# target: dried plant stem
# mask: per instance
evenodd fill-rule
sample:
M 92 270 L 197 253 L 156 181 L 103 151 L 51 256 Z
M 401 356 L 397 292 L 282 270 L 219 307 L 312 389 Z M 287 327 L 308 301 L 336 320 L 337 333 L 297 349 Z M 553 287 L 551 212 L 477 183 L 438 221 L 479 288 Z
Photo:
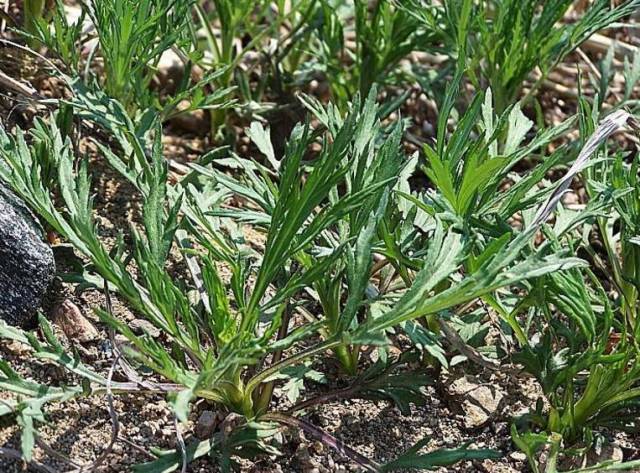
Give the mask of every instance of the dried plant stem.
M 114 372 L 120 357 L 119 353 L 114 360 L 108 374 L 106 386 L 107 396 L 107 405 L 108 407 L 112 425 L 112 430 L 110 442 L 93 464 L 88 468 L 84 468 L 79 471 L 79 473 L 87 472 L 88 473 L 94 472 L 107 458 L 112 451 L 113 447 L 118 439 L 120 429 L 120 425 L 117 413 L 114 406 L 113 395 L 111 388 L 112 380 Z
M 473 347 L 467 344 L 460 336 L 457 331 L 450 326 L 446 321 L 440 319 L 439 325 L 448 342 L 463 355 L 476 364 L 492 371 L 507 373 L 510 375 L 518 377 L 531 377 L 531 375 L 513 366 L 506 366 L 496 361 L 485 357 L 481 354 Z
M 0 447 L 0 456 L 3 457 L 15 460 L 24 461 L 23 455 L 18 451 L 10 448 Z M 47 473 L 59 473 L 58 471 L 46 465 L 39 463 L 35 461 L 30 461 L 29 466 L 33 469 Z
M 349 447 L 341 441 L 323 430 L 309 423 L 288 415 L 281 413 L 270 413 L 261 417 L 261 420 L 268 421 L 272 421 L 293 427 L 296 427 L 339 452 L 357 463 L 367 471 L 372 472 L 381 472 L 381 466 L 376 462 L 367 458 L 361 454 Z

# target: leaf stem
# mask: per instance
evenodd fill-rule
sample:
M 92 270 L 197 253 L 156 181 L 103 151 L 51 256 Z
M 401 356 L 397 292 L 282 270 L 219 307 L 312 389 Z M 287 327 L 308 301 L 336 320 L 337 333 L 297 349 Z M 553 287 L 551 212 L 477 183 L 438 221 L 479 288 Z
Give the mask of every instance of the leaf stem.
M 296 354 L 286 359 L 272 365 L 268 368 L 257 374 L 248 381 L 245 392 L 249 394 L 259 385 L 267 379 L 284 368 L 299 362 L 314 355 L 338 346 L 343 343 L 340 339 L 334 338 L 320 343 Z
M 261 390 L 258 397 L 255 402 L 255 409 L 258 414 L 266 411 L 271 401 L 275 384 L 275 380 L 267 383 Z M 282 340 L 287 336 L 291 312 L 289 305 L 287 304 L 284 310 L 282 321 L 278 331 L 277 340 Z M 274 353 L 272 360 L 273 364 L 279 363 L 282 359 L 283 351 L 279 350 Z

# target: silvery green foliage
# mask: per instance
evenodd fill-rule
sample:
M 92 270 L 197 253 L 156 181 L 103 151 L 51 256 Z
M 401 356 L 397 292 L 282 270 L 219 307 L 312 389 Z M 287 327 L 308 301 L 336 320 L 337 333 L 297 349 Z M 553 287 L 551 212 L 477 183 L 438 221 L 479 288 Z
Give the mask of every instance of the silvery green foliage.
M 269 411 L 274 382 L 286 376 L 292 397 L 305 388 L 298 368 L 330 350 L 350 349 L 357 314 L 365 298 L 377 219 L 382 217 L 400 163 L 398 127 L 388 144 L 379 146 L 368 127 L 377 117 L 373 94 L 364 106 L 333 123 L 319 157 L 312 164 L 303 160 L 316 135 L 307 124 L 294 129 L 280 166 L 277 184 L 267 178 L 272 171 L 244 162 L 242 169 L 255 185 L 250 187 L 209 167 L 200 166 L 178 186 L 168 185 L 168 166 L 162 155 L 160 126 L 154 119 L 135 127 L 118 106 L 106 108 L 122 118 L 104 126 L 120 144 L 119 152 L 102 148 L 109 163 L 136 187 L 142 199 L 140 223 L 129 228 L 130 244 L 121 237 L 109 249 L 99 237 L 94 214 L 88 161 L 75 158 L 70 139 L 57 128 L 55 116 L 47 123 L 41 121 L 28 142 L 22 133 L 0 135 L 2 140 L 0 177 L 35 210 L 52 229 L 73 245 L 86 264 L 75 277 L 83 281 L 83 287 L 96 286 L 117 295 L 161 332 L 164 344 L 147 333 L 137 334 L 106 308 L 96 310 L 104 324 L 128 339 L 126 346 L 116 347 L 129 366 L 146 366 L 167 382 L 151 386 L 129 370 L 131 382 L 117 389 L 167 391 L 178 419 L 186 419 L 193 399 L 207 399 L 225 406 L 244 420 L 239 442 L 211 443 L 210 450 L 220 448 L 225 459 L 248 442 L 259 449 L 267 448 L 253 436 L 262 429 L 252 425 Z M 29 459 L 37 424 L 44 419 L 44 404 L 105 391 L 105 381 L 67 354 L 48 328 L 46 346 L 34 336 L 2 326 L 1 337 L 28 341 L 38 353 L 83 379 L 83 387 L 71 387 L 44 397 L 38 394 L 11 408 L 23 412 L 23 450 Z M 337 268 L 344 272 L 349 292 L 338 319 L 325 314 L 296 326 L 290 324 L 290 310 L 307 304 L 303 294 L 317 284 L 332 278 Z M 263 206 L 261 212 L 239 214 L 266 232 L 266 245 L 260 250 L 251 249 L 238 229 L 236 214 L 221 206 L 233 192 L 241 194 Z M 174 248 L 182 249 L 194 281 L 177 281 L 169 272 L 167 261 Z M 1 382 L 8 391 L 25 394 L 24 380 L 6 365 Z M 376 387 L 376 396 L 392 398 L 403 392 L 404 377 L 391 377 L 398 383 Z M 79 104 L 84 116 L 99 115 L 90 101 Z M 283 358 L 283 351 L 305 342 L 308 346 Z M 314 370 L 301 374 L 306 380 L 321 380 Z M 220 276 L 220 264 L 230 269 L 231 279 Z M 340 258 L 349 247 L 355 249 L 355 257 Z M 52 191 L 60 196 L 62 206 L 52 199 Z M 317 252 L 320 241 L 329 251 Z
M 435 358 L 447 362 L 435 331 L 417 325 L 425 320 L 437 323 L 450 310 L 481 298 L 495 302 L 498 290 L 517 287 L 533 294 L 532 284 L 548 275 L 575 274 L 585 263 L 550 241 L 536 248 L 530 243 L 556 205 L 563 183 L 527 204 L 540 215 L 519 231 L 489 232 L 473 228 L 470 217 L 495 196 L 486 189 L 496 176 L 480 179 L 480 185 L 466 184 L 464 160 L 474 158 L 476 163 L 497 161 L 496 175 L 508 173 L 510 164 L 549 141 L 559 129 L 543 132 L 526 145 L 521 145 L 531 125 L 518 110 L 511 109 L 493 125 L 488 103 L 484 100 L 483 138 L 473 143 L 469 129 L 478 123 L 480 105 L 475 105 L 452 135 L 443 130 L 435 148 L 426 152 L 440 193 L 423 203 L 400 179 L 407 179 L 416 163 L 401 152 L 402 122 L 383 128 L 374 90 L 361 104 L 358 98 L 347 115 L 307 97 L 302 99 L 321 124 L 317 129 L 302 123 L 293 130 L 282 157 L 275 154 L 264 129 L 256 125 L 249 132 L 271 167 L 234 156 L 213 162 L 207 156 L 177 185 L 168 184 L 169 168 L 162 154 L 162 128 L 154 117 L 134 125 L 119 104 L 105 104 L 113 120 L 97 113 L 105 101 L 75 104 L 84 117 L 102 117 L 100 124 L 114 135 L 120 150 L 101 148 L 108 162 L 136 187 L 142 201 L 140 221 L 127 230 L 131 239 L 118 238 L 110 249 L 99 239 L 94 214 L 88 161 L 75 159 L 70 139 L 57 128 L 55 119 L 40 122 L 30 135 L 30 146 L 22 133 L 0 134 L 2 163 L 0 177 L 85 259 L 85 268 L 75 277 L 114 293 L 162 332 L 163 343 L 147 333 L 137 334 L 106 308 L 97 311 L 104 324 L 129 340 L 122 353 L 129 366 L 145 366 L 167 382 L 152 389 L 168 392 L 177 419 L 186 420 L 192 401 L 202 399 L 221 404 L 242 419 L 236 440 L 220 439 L 206 445 L 226 458 L 235 453 L 269 449 L 261 439 L 269 429 L 263 422 L 279 422 L 318 431 L 298 419 L 270 412 L 275 382 L 284 379 L 291 399 L 298 399 L 307 383 L 324 379 L 312 362 L 331 350 L 347 372 L 363 381 L 357 394 L 367 398 L 392 400 L 404 410 L 421 399 L 421 386 L 413 386 L 383 349 L 381 363 L 361 374 L 361 345 L 386 346 L 399 328 Z M 104 388 L 104 380 L 75 362 L 48 331 L 45 346 L 32 335 L 2 327 L 2 337 L 28 341 L 40 354 L 85 379 L 83 389 L 68 388 L 52 397 L 36 397 L 11 409 L 25 409 L 23 447 L 30 452 L 36 422 L 43 419 L 41 410 L 31 417 L 28 410 L 62 398 L 82 396 Z M 361 458 L 371 471 L 388 471 L 412 461 L 424 468 L 494 453 L 462 449 L 425 457 L 414 449 L 385 466 Z M 618 113 L 594 130 L 579 163 L 629 117 Z M 192 280 L 176 280 L 168 269 L 170 254 L 178 249 L 186 259 Z M 376 254 L 383 254 L 397 273 L 391 286 L 374 279 Z M 10 392 L 23 392 L 24 380 L 5 365 L 2 381 Z M 264 246 L 250 245 L 242 234 L 242 224 L 266 234 Z M 169 453 L 145 468 L 173 467 L 183 460 Z M 200 443 L 189 446 L 187 456 L 207 453 Z M 471 245 L 473 235 L 484 236 L 480 252 Z M 315 142 L 320 143 L 319 154 L 310 161 L 308 151 Z M 492 154 L 491 148 L 510 152 L 506 161 Z M 490 129 L 505 131 L 506 141 L 496 141 L 497 131 L 486 137 Z M 232 196 L 248 203 L 242 209 L 229 204 Z M 151 389 L 135 376 L 132 389 Z M 503 201 L 499 198 L 491 208 L 498 219 Z M 395 229 L 394 223 L 411 215 L 411 223 Z M 219 166 L 233 166 L 236 171 L 231 177 Z M 293 310 L 301 316 L 297 325 L 291 324 Z M 62 206 L 53 201 L 52 190 L 61 197 Z M 518 321 L 503 315 L 515 330 Z M 220 267 L 227 268 L 230 277 L 222 277 Z M 412 379 L 429 382 L 423 375 Z

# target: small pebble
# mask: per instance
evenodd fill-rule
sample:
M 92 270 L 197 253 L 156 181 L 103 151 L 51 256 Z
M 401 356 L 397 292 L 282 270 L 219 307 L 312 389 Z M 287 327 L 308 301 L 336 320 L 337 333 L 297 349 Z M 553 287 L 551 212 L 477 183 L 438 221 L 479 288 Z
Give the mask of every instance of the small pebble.
M 218 422 L 218 418 L 217 414 L 210 410 L 206 410 L 201 413 L 196 425 L 195 430 L 195 434 L 199 439 L 204 440 L 212 436 L 216 426 Z
M 66 299 L 53 309 L 52 318 L 54 323 L 60 327 L 65 334 L 68 340 L 72 342 L 86 343 L 96 340 L 99 336 L 97 329 L 92 325 L 90 321 L 86 319 L 78 307 L 68 299 Z

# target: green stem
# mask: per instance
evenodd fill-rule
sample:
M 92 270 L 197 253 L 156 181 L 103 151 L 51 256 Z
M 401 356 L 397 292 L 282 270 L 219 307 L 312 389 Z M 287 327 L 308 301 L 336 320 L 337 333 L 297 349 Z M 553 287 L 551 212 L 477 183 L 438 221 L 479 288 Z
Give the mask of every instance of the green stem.
M 263 382 L 271 376 L 277 373 L 287 367 L 302 361 L 314 355 L 336 347 L 344 343 L 338 339 L 330 339 L 300 352 L 286 359 L 274 364 L 256 375 L 248 381 L 245 392 L 249 395 Z
M 339 332 L 340 314 L 340 307 L 341 291 L 340 278 L 336 278 L 335 282 L 331 282 L 328 286 L 321 284 L 314 285 L 319 297 L 320 303 L 327 322 L 327 328 L 325 338 L 329 339 L 333 336 L 337 336 Z M 333 351 L 340 364 L 345 372 L 350 375 L 355 375 L 357 371 L 357 350 L 354 357 L 353 348 L 344 344 L 339 345 Z
M 347 345 L 342 344 L 333 350 L 341 365 L 344 370 L 347 374 L 352 376 L 357 373 L 357 346 L 352 347 Z
M 529 304 L 526 298 L 510 312 L 506 311 L 499 302 L 492 297 L 484 297 L 483 300 L 489 304 L 511 328 L 521 348 L 528 347 L 529 343 L 527 337 L 519 323 L 516 317 L 518 313 L 529 305 Z
M 562 438 L 559 434 L 553 433 L 555 434 L 551 434 L 550 441 L 551 444 L 550 451 L 545 470 L 545 473 L 557 473 L 557 464 L 558 456 L 560 452 Z
M 266 411 L 271 401 L 275 385 L 275 381 L 270 381 L 263 387 L 254 403 L 256 412 L 260 415 L 262 413 Z M 277 340 L 282 340 L 287 336 L 291 312 L 288 303 L 284 309 L 283 318 L 278 331 Z M 282 350 L 279 350 L 274 353 L 272 362 L 275 364 L 280 362 L 283 354 Z

